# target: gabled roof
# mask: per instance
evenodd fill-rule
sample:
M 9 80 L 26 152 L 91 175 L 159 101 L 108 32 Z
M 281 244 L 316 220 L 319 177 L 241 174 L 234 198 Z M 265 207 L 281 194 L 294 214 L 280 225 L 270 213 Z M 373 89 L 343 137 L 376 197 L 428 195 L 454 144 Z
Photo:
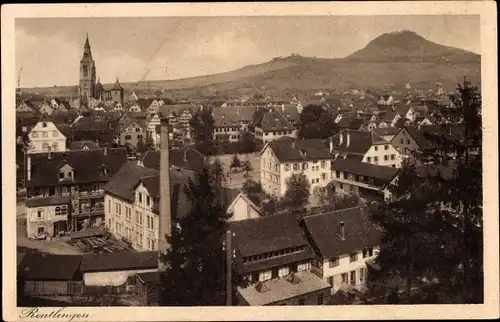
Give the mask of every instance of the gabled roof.
M 315 247 L 323 258 L 332 258 L 336 257 L 366 248 L 380 245 L 382 238 L 382 233 L 371 221 L 368 207 L 355 207 L 327 213 L 308 216 L 303 218 L 305 226 L 314 243 Z M 339 233 L 340 222 L 344 222 L 344 240 Z
M 200 152 L 194 148 L 188 148 L 174 149 L 169 150 L 169 161 L 170 165 L 180 168 L 195 171 L 201 171 L 205 167 L 205 163 L 206 157 Z M 158 170 L 160 169 L 160 155 L 159 151 L 146 151 L 140 159 L 144 167 L 152 168 Z
M 81 150 L 86 146 L 89 150 L 93 150 L 100 149 L 99 145 L 96 142 L 88 140 L 84 140 L 86 141 L 75 141 L 71 142 L 71 145 L 70 150 Z
M 399 171 L 399 169 L 391 167 L 378 165 L 359 161 L 339 158 L 331 162 L 331 167 L 333 171 L 341 171 L 373 178 L 383 180 L 387 184 L 393 180 Z
M 123 90 L 123 89 L 118 80 L 118 78 L 117 78 L 113 87 L 112 86 L 112 90 Z
M 58 175 L 60 167 L 67 164 L 74 169 L 74 183 L 88 183 L 107 182 L 111 177 L 127 160 L 126 148 L 108 148 L 105 156 L 103 150 L 77 151 L 52 152 L 50 160 L 47 153 L 30 154 L 31 162 L 31 180 L 26 182 L 26 187 L 52 186 L 60 184 Z M 108 170 L 106 174 L 99 170 L 100 165 L 105 165 Z
M 116 173 L 109 181 L 105 186 L 104 189 L 106 192 L 125 200 L 133 202 L 135 197 L 135 188 L 140 182 L 142 178 L 150 176 L 158 176 L 160 171 L 153 169 L 147 168 L 137 165 L 136 162 L 131 161 L 127 161 Z
M 98 254 L 87 254 L 83 255 L 80 269 L 83 273 L 92 272 L 119 271 L 124 270 L 130 270 L 153 269 L 158 267 L 158 253 L 155 251 L 147 251 L 145 252 L 118 252 Z
M 288 136 L 284 136 L 276 140 L 270 142 L 267 144 L 281 163 L 286 162 L 303 161 L 318 160 L 331 159 L 331 156 L 327 147 L 322 139 L 313 139 L 299 140 Z
M 272 108 L 266 111 L 255 124 L 256 127 L 260 127 L 264 132 L 277 131 L 290 131 L 295 129 L 293 125 L 287 120 L 285 116 L 276 109 Z
M 426 138 L 426 134 L 443 134 L 443 129 L 437 125 L 424 125 L 420 126 L 405 126 L 404 128 L 413 138 L 420 148 L 421 150 L 432 149 L 434 148 L 434 144 Z
M 399 133 L 400 129 L 396 127 L 386 127 L 384 128 L 377 128 L 373 130 L 377 135 L 383 137 L 381 136 L 397 135 L 395 134 Z
M 20 263 L 18 273 L 24 275 L 25 279 L 30 280 L 48 281 L 49 280 L 76 280 L 82 259 L 82 255 L 60 255 L 38 254 L 26 254 Z
M 389 143 L 373 131 L 372 132 L 352 130 L 346 129 L 335 135 L 331 139 L 333 143 L 333 150 L 336 152 L 341 152 L 357 154 L 365 154 L 369 150 L 371 146 L 381 144 L 389 144 Z M 347 140 L 347 136 L 349 136 L 349 140 Z
M 233 240 L 235 248 L 238 248 L 240 255 L 244 257 L 285 249 L 291 247 L 304 246 L 308 244 L 298 223 L 296 214 L 287 213 L 283 214 L 278 214 L 264 217 L 233 222 L 229 222 L 229 228 L 234 234 Z

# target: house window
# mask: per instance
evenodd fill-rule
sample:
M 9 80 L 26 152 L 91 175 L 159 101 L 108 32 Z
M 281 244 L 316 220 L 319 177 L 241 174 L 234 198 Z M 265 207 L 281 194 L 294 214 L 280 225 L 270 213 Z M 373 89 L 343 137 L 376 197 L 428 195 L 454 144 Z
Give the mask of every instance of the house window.
M 402 137 L 400 140 L 400 144 L 404 144 L 404 140 Z
M 42 132 L 42 136 L 44 137 L 48 137 L 48 132 L 44 131 L 46 132 Z
M 142 140 L 143 139 L 143 135 L 139 135 L 137 136 L 138 140 Z
M 406 141 L 407 144 L 410 144 L 410 140 L 408 138 Z
M 322 173 L 321 176 L 321 177 L 323 181 L 327 179 L 327 174 L 326 173 Z
M 310 270 L 310 264 L 308 263 L 302 263 L 304 264 L 299 264 L 297 267 L 297 271 L 299 272 L 308 270 L 309 268 Z
M 58 131 L 54 130 L 53 132 L 52 130 L 52 135 L 53 137 L 57 137 L 58 135 Z
M 146 196 L 146 205 L 149 206 L 150 204 L 150 196 Z
M 272 271 L 267 271 L 259 273 L 259 281 L 263 282 L 271 279 L 272 277 Z
M 329 261 L 329 267 L 331 268 L 339 266 L 339 258 L 337 257 L 333 258 L 332 257 Z
M 42 235 L 44 232 L 44 228 L 42 225 L 40 228 L 39 226 L 37 230 L 38 234 L 38 235 Z
M 357 285 L 356 284 L 356 271 L 351 271 L 350 274 L 350 284 L 353 286 Z
M 147 216 L 147 227 L 149 230 L 153 230 L 154 226 L 153 221 L 153 217 Z
M 294 163 L 293 166 L 293 170 L 295 171 L 299 170 L 299 164 L 298 163 Z
M 347 273 L 343 273 L 341 276 L 342 284 L 347 284 L 348 282 L 348 275 Z
M 321 161 L 321 168 L 324 169 L 326 168 L 326 162 L 325 161 Z
M 336 171 L 336 177 L 339 178 L 340 178 L 340 171 Z
M 384 147 L 384 150 L 388 150 L 389 148 L 388 144 L 387 146 L 386 144 Z
M 32 132 L 32 137 L 35 138 L 37 138 L 38 137 L 38 133 L 35 131 Z
M 290 169 L 290 165 L 289 164 L 285 164 L 285 171 L 289 171 Z
M 350 254 L 350 262 L 354 262 L 357 261 L 357 253 L 355 252 L 351 253 Z
M 378 163 L 378 156 L 375 156 L 374 159 L 374 163 Z
M 319 294 L 317 297 L 317 305 L 323 305 L 323 303 L 324 299 L 323 294 Z
M 280 278 L 285 276 L 289 275 L 289 268 L 287 267 L 283 267 L 279 269 L 278 274 L 278 275 Z
M 389 160 L 389 156 L 388 155 L 384 155 L 384 160 L 387 161 Z
M 302 164 L 302 168 L 303 170 L 307 170 L 308 168 L 308 163 L 303 162 L 305 163 Z
M 59 178 L 60 180 L 64 179 L 65 175 L 65 173 L 63 172 L 59 172 Z
M 141 204 L 142 204 L 142 193 L 138 193 L 138 203 Z
M 366 268 L 360 268 L 359 273 L 360 271 L 360 282 L 364 282 L 366 278 Z
M 378 151 L 378 146 L 375 146 L 374 149 L 376 151 Z
M 39 219 L 44 217 L 44 209 L 42 208 L 38 208 L 37 213 L 37 215 Z
M 335 277 L 332 276 L 328 277 L 328 282 L 332 288 L 334 285 L 334 278 Z
M 367 162 L 370 163 L 371 163 L 371 157 L 367 157 Z
M 390 160 L 395 160 L 395 154 L 391 154 L 390 158 L 392 159 Z
M 56 142 L 55 141 L 52 145 L 54 151 L 57 151 L 58 149 L 58 143 Z
M 45 150 L 48 150 L 49 146 L 49 144 L 45 142 L 42 144 L 42 148 Z

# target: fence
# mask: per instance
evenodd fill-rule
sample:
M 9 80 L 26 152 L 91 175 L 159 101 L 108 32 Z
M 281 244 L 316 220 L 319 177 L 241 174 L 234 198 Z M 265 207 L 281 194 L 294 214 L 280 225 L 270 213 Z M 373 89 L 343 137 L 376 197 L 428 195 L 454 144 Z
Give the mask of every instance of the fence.
M 83 291 L 83 281 L 25 281 L 24 293 L 27 295 L 81 295 Z

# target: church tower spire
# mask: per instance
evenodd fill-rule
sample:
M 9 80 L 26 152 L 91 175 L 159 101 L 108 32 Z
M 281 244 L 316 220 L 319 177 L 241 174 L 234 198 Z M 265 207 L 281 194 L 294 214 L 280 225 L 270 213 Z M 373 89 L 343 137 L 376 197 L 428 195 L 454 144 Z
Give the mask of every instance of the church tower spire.
M 91 49 L 89 40 L 87 32 L 84 47 L 83 55 L 80 64 L 80 70 L 79 93 L 80 99 L 86 101 L 90 101 L 91 98 L 95 98 L 96 95 L 95 91 L 96 77 L 96 73 L 95 62 L 92 57 Z

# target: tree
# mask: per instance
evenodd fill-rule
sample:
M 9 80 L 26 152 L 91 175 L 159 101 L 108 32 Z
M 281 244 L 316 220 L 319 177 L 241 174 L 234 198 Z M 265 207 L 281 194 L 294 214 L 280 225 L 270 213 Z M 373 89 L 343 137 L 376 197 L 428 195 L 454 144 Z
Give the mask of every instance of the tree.
M 241 133 L 239 141 L 240 148 L 240 152 L 243 153 L 250 153 L 255 151 L 256 149 L 256 143 L 252 134 L 247 131 L 245 131 Z
M 251 179 L 249 179 L 245 181 L 242 187 L 242 192 L 249 196 L 254 195 L 260 194 L 263 192 L 261 184 Z
M 331 211 L 344 209 L 356 206 L 360 204 L 360 199 L 358 195 L 354 194 L 336 194 L 334 184 L 335 183 L 331 182 L 324 187 L 317 187 L 313 190 L 313 194 L 324 211 Z
M 297 174 L 295 172 L 292 176 L 287 179 L 286 184 L 287 187 L 285 193 L 283 200 L 289 209 L 294 209 L 301 208 L 305 207 L 308 203 L 310 195 L 310 184 L 306 176 L 302 173 Z
M 338 130 L 337 125 L 329 112 L 319 105 L 306 105 L 300 115 L 301 127 L 299 131 L 299 137 L 305 139 L 325 139 L 335 134 Z
M 436 291 L 445 296 L 452 292 L 459 296 L 452 301 L 466 303 L 481 303 L 483 299 L 482 198 L 482 173 L 481 120 L 480 116 L 481 100 L 477 89 L 466 81 L 458 87 L 459 97 L 453 97 L 455 108 L 450 109 L 445 107 L 441 110 L 440 131 L 425 135 L 435 148 L 424 153 L 416 153 L 404 163 L 393 191 L 394 201 L 374 203 L 372 207 L 373 220 L 382 227 L 384 232 L 383 243 L 378 260 L 386 276 L 398 274 L 406 279 L 406 294 L 411 298 L 410 290 L 413 282 L 417 280 L 436 280 L 440 282 L 440 288 Z
M 249 172 L 253 171 L 253 167 L 250 161 L 249 160 L 245 160 L 242 164 L 243 171 L 245 171 L 245 176 L 247 177 L 249 176 Z
M 240 168 L 242 165 L 240 160 L 239 159 L 237 154 L 234 154 L 232 158 L 230 167 L 231 169 L 236 168 Z
M 184 218 L 177 218 L 172 228 L 172 235 L 167 237 L 170 248 L 165 258 L 168 269 L 162 279 L 162 305 L 181 306 L 195 306 L 224 305 L 225 299 L 225 255 L 223 249 L 223 242 L 227 228 L 225 213 L 225 206 L 215 192 L 220 189 L 221 183 L 212 175 L 213 171 L 206 169 L 195 175 L 194 179 L 190 178 L 184 190 L 191 207 L 189 212 Z
M 213 150 L 213 137 L 214 121 L 213 117 L 209 108 L 204 108 L 197 111 L 193 116 L 190 121 L 190 126 L 192 130 L 192 135 L 195 141 L 195 146 L 197 150 L 206 155 L 212 154 Z

